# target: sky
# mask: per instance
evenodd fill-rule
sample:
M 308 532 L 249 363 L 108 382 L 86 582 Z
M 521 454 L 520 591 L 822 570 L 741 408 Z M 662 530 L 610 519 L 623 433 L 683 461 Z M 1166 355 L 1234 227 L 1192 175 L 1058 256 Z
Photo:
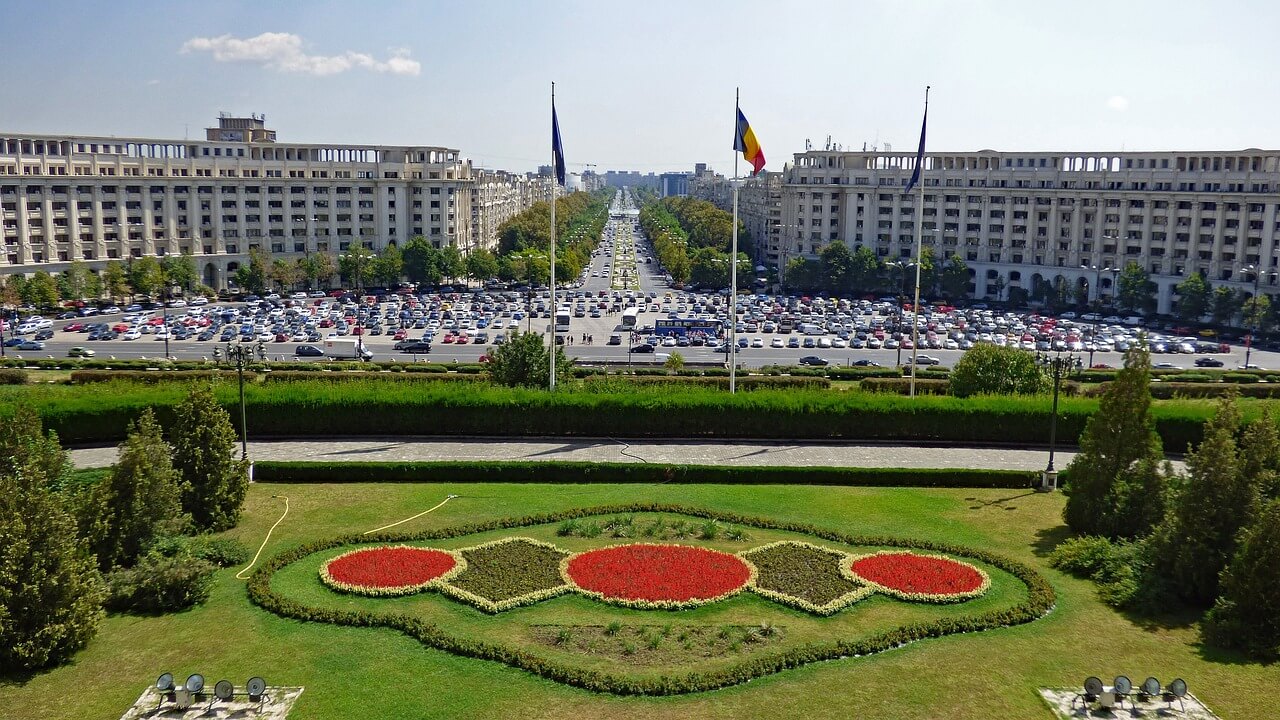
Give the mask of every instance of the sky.
M 731 173 L 734 89 L 773 170 L 779 170 L 806 146 L 916 148 L 926 85 L 930 87 L 928 150 L 1083 151 L 1275 148 L 1280 101 L 1270 74 L 1280 65 L 1280 47 L 1266 30 L 1280 25 L 1280 3 L 1236 0 L 964 1 L 648 0 L 644 2 L 537 0 L 250 2 L 0 0 L 6 22 L 0 24 L 0 132 L 198 138 L 220 113 L 264 113 L 281 142 L 429 145 L 457 148 L 478 166 L 526 172 L 550 161 L 550 83 L 556 82 L 556 103 L 569 170 L 681 171 L 701 162 Z

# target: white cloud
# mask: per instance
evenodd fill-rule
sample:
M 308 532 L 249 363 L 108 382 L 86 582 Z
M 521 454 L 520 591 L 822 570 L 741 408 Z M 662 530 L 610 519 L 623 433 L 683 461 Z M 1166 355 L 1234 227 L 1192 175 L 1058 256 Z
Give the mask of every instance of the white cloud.
M 383 62 L 368 54 L 349 51 L 336 55 L 311 55 L 304 53 L 302 37 L 291 33 L 275 33 L 267 32 L 251 38 L 242 39 L 226 35 L 214 37 L 196 37 L 184 42 L 181 53 L 210 52 L 216 62 L 237 62 L 257 64 L 282 72 L 326 76 L 345 72 L 354 68 L 370 70 L 379 73 L 418 76 L 422 65 L 409 57 L 409 51 L 404 48 L 393 49 L 391 57 Z
M 1128 109 L 1129 105 L 1129 101 L 1125 96 L 1111 96 L 1106 103 L 1107 107 L 1113 110 L 1120 111 L 1124 111 Z

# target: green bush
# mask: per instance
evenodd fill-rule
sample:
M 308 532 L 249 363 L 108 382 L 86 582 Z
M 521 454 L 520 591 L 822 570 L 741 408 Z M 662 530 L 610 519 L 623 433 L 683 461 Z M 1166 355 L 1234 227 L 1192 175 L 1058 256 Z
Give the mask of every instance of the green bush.
M 211 592 L 213 575 L 217 567 L 209 562 L 181 554 L 172 556 L 150 553 L 142 558 L 134 568 L 116 569 L 106 575 L 109 592 L 105 607 L 114 611 L 142 613 L 163 613 L 187 609 L 206 600 Z
M 903 377 L 889 378 L 872 377 L 862 380 L 860 387 L 864 390 L 872 392 L 886 392 L 909 396 L 912 383 L 911 379 Z M 915 383 L 915 390 L 918 395 L 947 395 L 949 391 L 949 381 L 945 379 L 917 377 Z
M 334 383 L 362 381 L 370 379 L 370 373 L 352 372 L 332 372 L 275 371 L 263 374 L 263 381 L 271 383 L 314 381 Z M 378 381 L 397 382 L 428 382 L 447 381 L 472 383 L 487 381 L 487 377 L 483 375 L 424 372 L 411 371 L 380 373 L 372 376 Z
M 901 377 L 901 374 L 897 368 L 871 367 L 827 367 L 827 378 L 834 380 L 862 380 L 868 378 L 892 378 Z
M 1035 355 L 1022 349 L 982 343 L 965 352 L 955 366 L 950 378 L 950 393 L 957 397 L 966 397 L 983 394 L 1011 395 L 1016 394 L 1036 394 L 1044 392 L 1050 383 L 1045 371 L 1037 363 Z
M 1187 398 L 1219 398 L 1234 394 L 1245 398 L 1280 399 L 1280 383 L 1261 383 L 1237 385 L 1232 383 L 1195 383 L 1163 382 L 1152 384 L 1150 389 L 1152 397 L 1158 399 Z
M 237 370 L 166 370 L 149 371 L 141 370 L 76 370 L 71 373 L 69 381 L 73 384 L 86 384 L 119 381 L 147 383 L 204 381 L 216 378 L 238 382 Z M 254 382 L 258 375 L 253 372 L 245 372 L 245 382 Z
M 28 377 L 26 372 L 22 369 L 0 368 L 0 385 L 21 385 L 26 384 Z
M 152 546 L 153 551 L 165 557 L 185 556 L 205 561 L 222 568 L 244 565 L 250 558 L 250 550 L 242 543 L 234 539 L 203 535 L 190 536 L 186 535 L 161 537 Z
M 1257 383 L 1261 380 L 1257 374 L 1249 373 L 1228 372 L 1223 374 L 1221 377 L 1222 382 L 1230 383 L 1245 384 Z
M 1139 590 L 1141 545 L 1119 541 L 1115 542 L 1102 537 L 1084 536 L 1069 539 L 1058 545 L 1049 557 L 1050 565 L 1073 575 L 1093 580 L 1097 586 L 1100 599 L 1105 603 L 1114 607 L 1124 607 L 1130 604 Z
M 292 483 L 401 482 L 423 483 L 452 482 L 464 477 L 469 482 L 619 484 L 645 483 L 765 485 L 814 485 L 904 487 L 1028 488 L 1038 481 L 1038 473 L 1007 470 L 828 467 L 801 467 L 669 465 L 650 463 L 596 463 L 551 461 L 473 462 L 304 462 L 262 461 L 255 464 L 255 479 L 260 482 Z
M 622 383 L 634 385 L 679 385 L 700 386 L 727 390 L 729 386 L 729 377 L 697 377 L 663 374 L 659 375 L 612 376 L 598 375 L 585 378 L 587 385 L 605 383 L 609 384 Z M 799 388 L 812 389 L 828 389 L 831 383 L 824 377 L 779 377 L 752 375 L 741 375 L 736 378 L 736 387 L 745 390 Z
M 1205 373 L 1197 373 L 1189 372 L 1169 376 L 1169 381 L 1183 383 L 1210 383 L 1217 382 L 1221 376 L 1216 376 Z

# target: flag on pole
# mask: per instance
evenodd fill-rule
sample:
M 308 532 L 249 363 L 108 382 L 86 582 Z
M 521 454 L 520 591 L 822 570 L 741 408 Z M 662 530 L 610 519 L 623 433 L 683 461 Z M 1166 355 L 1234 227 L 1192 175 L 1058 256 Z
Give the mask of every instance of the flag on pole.
M 915 166 L 913 172 L 904 192 L 904 194 L 908 194 L 919 181 L 921 177 L 924 161 L 927 120 L 928 96 L 928 90 L 926 90 L 926 100 L 923 120 Z
M 558 120 L 553 100 L 553 107 L 552 138 L 554 162 L 555 166 L 554 169 L 556 180 L 560 186 L 566 186 L 566 168 L 558 123 Z
M 758 174 L 765 166 L 765 156 L 747 120 L 739 108 L 737 114 L 737 119 L 733 149 L 742 153 L 744 159 L 753 166 L 753 175 Z

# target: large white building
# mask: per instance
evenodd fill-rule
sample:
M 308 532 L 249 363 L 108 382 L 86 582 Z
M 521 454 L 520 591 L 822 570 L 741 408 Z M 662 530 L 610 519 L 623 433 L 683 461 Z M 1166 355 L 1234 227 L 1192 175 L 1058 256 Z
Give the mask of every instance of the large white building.
M 523 209 L 540 196 L 539 180 L 477 173 L 458 150 L 441 147 L 280 143 L 261 117 L 237 118 L 223 115 L 203 140 L 61 136 L 0 132 L 0 218 L 3 249 L 0 253 L 0 273 L 60 272 L 77 259 L 98 270 L 111 260 L 188 253 L 195 257 L 202 283 L 222 289 L 255 246 L 283 258 L 311 252 L 340 253 L 357 240 L 377 249 L 421 235 L 438 246 L 455 245 L 464 253 L 493 241 L 499 220 Z
M 924 174 L 923 241 L 940 259 L 959 253 L 972 270 L 974 297 L 994 297 L 999 286 L 1030 288 L 1039 281 L 1088 286 L 1091 298 L 1112 296 L 1113 276 L 1089 268 L 1120 268 L 1132 261 L 1146 269 L 1157 288 L 1157 312 L 1169 312 L 1175 300 L 1174 287 L 1191 273 L 1200 272 L 1212 283 L 1251 292 L 1258 271 L 1264 291 L 1275 292 L 1280 248 L 1280 151 L 1241 151 L 1096 153 L 1016 152 L 927 153 Z M 913 257 L 919 190 L 903 196 L 916 156 L 882 152 L 798 152 L 784 174 L 782 189 L 782 254 L 813 257 L 830 241 L 873 248 L 883 260 Z

